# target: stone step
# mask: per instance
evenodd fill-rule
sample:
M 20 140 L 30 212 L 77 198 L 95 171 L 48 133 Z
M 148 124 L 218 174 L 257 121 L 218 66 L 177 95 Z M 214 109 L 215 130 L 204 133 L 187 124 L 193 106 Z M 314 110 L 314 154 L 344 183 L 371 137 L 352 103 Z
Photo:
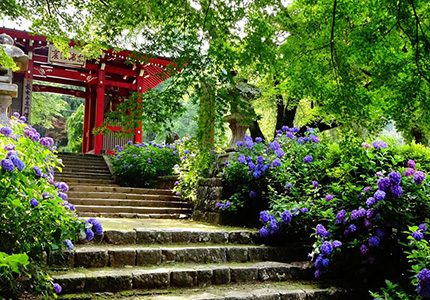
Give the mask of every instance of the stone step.
M 191 205 L 185 201 L 157 200 L 139 200 L 117 199 L 96 199 L 74 198 L 68 198 L 67 201 L 75 205 L 96 206 L 131 206 L 154 207 L 174 207 L 191 208 Z
M 86 167 L 84 166 L 106 167 L 107 165 L 105 160 L 104 159 L 98 160 L 78 159 L 62 159 L 62 162 L 65 167 L 74 167 L 79 166 Z
M 192 213 L 192 209 L 188 208 L 172 207 L 146 207 L 124 206 L 107 206 L 85 205 L 75 205 L 76 211 L 81 212 L 86 212 L 109 213 L 125 213 L 148 214 L 188 214 Z
M 117 186 L 114 180 L 113 179 L 107 180 L 109 179 L 104 179 L 84 178 L 78 178 L 64 177 L 60 175 L 55 175 L 55 181 L 63 181 L 69 184 L 70 186 L 75 185 L 83 184 L 88 185 L 94 185 L 92 184 L 99 185 L 113 185 Z
M 107 174 L 111 175 L 111 174 L 108 168 L 96 168 L 90 167 L 92 168 L 85 167 L 87 168 L 64 168 L 61 170 L 63 171 L 58 173 L 66 174 L 85 173 L 90 173 Z
M 84 199 L 82 198 L 101 199 L 117 199 L 140 200 L 163 200 L 180 201 L 179 197 L 172 194 L 168 195 L 164 194 L 165 195 L 149 194 L 136 194 L 121 192 L 85 192 L 78 190 L 80 191 L 69 191 L 68 196 L 71 198 L 77 198 Z
M 191 218 L 191 213 L 186 214 L 182 213 L 169 214 L 157 213 L 150 214 L 134 213 L 119 213 L 97 212 L 77 212 L 78 216 L 84 218 L 124 218 L 131 219 L 135 218 L 140 219 L 187 219 Z
M 197 289 L 176 288 L 171 290 L 159 289 L 149 291 L 145 290 L 136 290 L 125 293 L 114 293 L 110 292 L 91 294 L 69 294 L 63 298 L 60 293 L 59 300 L 94 300 L 98 299 L 113 300 L 217 300 L 321 300 L 362 300 L 368 298 L 368 292 L 355 289 L 339 287 L 335 282 L 308 281 L 304 282 L 292 281 L 287 282 L 272 282 L 232 283 L 225 285 L 203 286 Z
M 71 186 L 69 190 L 71 192 L 104 192 L 115 193 L 113 192 L 122 193 L 137 194 L 158 195 L 171 195 L 173 194 L 172 190 L 168 189 L 160 189 L 138 188 L 127 187 L 113 186 L 104 186 L 84 185 L 77 186 Z
M 263 244 L 266 240 L 260 236 L 258 231 L 242 230 L 234 230 L 230 231 L 222 230 L 212 230 L 193 228 L 170 228 L 162 229 L 140 228 L 135 228 L 132 230 L 105 230 L 100 239 L 94 239 L 92 244 L 103 243 L 113 245 L 149 245 L 160 244 L 164 245 L 175 244 L 199 243 L 212 244 L 223 244 L 246 245 L 255 244 L 259 245 Z
M 60 265 L 63 267 L 77 267 L 92 268 L 136 266 L 155 266 L 179 263 L 216 264 L 223 263 L 239 263 L 269 261 L 288 262 L 308 259 L 306 254 L 311 249 L 302 245 L 283 247 L 270 247 L 249 245 L 237 246 L 225 245 L 215 246 L 197 245 L 193 246 L 185 245 L 172 245 L 168 247 L 151 246 L 153 247 L 128 247 L 120 246 L 101 247 L 89 246 L 79 247 L 72 251 L 67 250 L 63 252 L 62 256 L 55 252 L 49 258 L 49 265 Z
M 313 269 L 310 263 L 299 262 L 295 263 L 263 262 L 253 264 L 233 264 L 199 265 L 194 264 L 184 265 L 180 267 L 170 267 L 153 269 L 149 268 L 134 267 L 122 269 L 116 269 L 106 268 L 98 270 L 82 272 L 76 271 L 63 274 L 50 272 L 54 281 L 61 285 L 64 293 L 89 292 L 117 292 L 138 289 L 181 288 L 186 288 L 235 283 L 264 282 L 275 282 L 289 280 L 309 280 L 313 278 Z
M 110 173 L 108 174 L 104 174 L 88 172 L 78 172 L 80 173 L 74 172 L 76 173 L 57 173 L 53 175 L 56 177 L 69 178 L 74 179 L 72 178 L 76 178 L 97 179 L 112 179 L 112 175 Z

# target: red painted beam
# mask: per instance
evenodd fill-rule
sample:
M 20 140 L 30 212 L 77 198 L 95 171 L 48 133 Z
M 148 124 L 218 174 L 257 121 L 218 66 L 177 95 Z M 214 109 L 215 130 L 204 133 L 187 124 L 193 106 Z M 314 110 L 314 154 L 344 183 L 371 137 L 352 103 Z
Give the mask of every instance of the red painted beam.
M 48 86 L 43 85 L 33 84 L 33 92 L 43 92 L 61 94 L 73 96 L 79 98 L 85 98 L 85 93 L 86 92 L 77 90 L 64 88 L 60 87 Z
M 64 79 L 54 78 L 48 77 L 44 77 L 36 75 L 34 76 L 34 80 L 45 82 L 57 83 L 67 85 L 73 86 L 86 87 L 87 84 L 83 82 L 70 80 Z
M 97 76 L 83 72 L 79 72 L 70 70 L 63 70 L 55 68 L 50 68 L 42 66 L 35 66 L 34 69 L 34 75 L 40 76 L 43 77 L 54 77 L 79 81 L 91 84 L 97 83 Z
M 125 82 L 113 81 L 106 80 L 106 83 L 104 83 L 108 86 L 124 88 L 131 90 L 135 90 L 136 88 L 136 84 L 130 83 Z

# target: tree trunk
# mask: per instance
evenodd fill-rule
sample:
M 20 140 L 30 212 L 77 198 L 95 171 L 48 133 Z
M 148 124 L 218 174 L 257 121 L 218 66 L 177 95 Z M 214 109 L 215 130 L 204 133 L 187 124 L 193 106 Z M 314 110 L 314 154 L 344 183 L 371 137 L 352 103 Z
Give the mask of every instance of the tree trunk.
M 249 129 L 251 134 L 251 136 L 254 140 L 257 137 L 261 137 L 264 141 L 265 139 L 265 138 L 262 132 L 257 120 L 254 120 L 252 124 L 251 124 Z

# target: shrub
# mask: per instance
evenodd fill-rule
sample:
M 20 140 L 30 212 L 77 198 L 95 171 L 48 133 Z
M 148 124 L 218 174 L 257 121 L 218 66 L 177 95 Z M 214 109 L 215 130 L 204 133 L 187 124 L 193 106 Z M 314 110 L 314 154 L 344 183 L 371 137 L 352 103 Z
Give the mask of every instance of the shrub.
M 66 201 L 68 186 L 64 183 L 54 181 L 54 169 L 61 170 L 60 161 L 54 153 L 53 139 L 45 137 L 41 138 L 37 131 L 25 123 L 25 118 L 18 119 L 18 115 L 11 119 L 12 128 L 0 127 L 0 200 L 0 255 L 2 261 L 0 277 L 0 295 L 11 298 L 17 291 L 17 285 L 27 281 L 36 286 L 36 291 L 46 295 L 53 291 L 53 286 L 49 281 L 49 276 L 45 274 L 41 268 L 44 264 L 44 253 L 65 248 L 67 240 L 70 246 L 80 232 L 82 238 L 87 237 L 83 221 L 77 219 L 73 212 L 75 207 Z M 92 231 L 93 226 L 89 223 L 88 230 Z
M 164 176 L 173 174 L 173 166 L 180 162 L 176 144 L 170 145 L 162 145 L 150 142 L 148 143 L 134 144 L 130 140 L 127 145 L 121 146 L 117 145 L 115 148 L 116 154 L 111 159 L 113 166 L 113 170 L 118 182 L 122 185 L 126 186 L 143 187 L 157 187 L 157 176 Z

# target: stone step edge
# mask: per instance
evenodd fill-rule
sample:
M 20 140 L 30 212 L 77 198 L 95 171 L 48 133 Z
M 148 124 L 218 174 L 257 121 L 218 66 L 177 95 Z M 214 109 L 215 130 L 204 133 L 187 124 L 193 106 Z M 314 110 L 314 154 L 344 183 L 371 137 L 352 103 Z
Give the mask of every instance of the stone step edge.
M 51 266 L 57 265 L 77 268 L 80 267 L 89 268 L 118 267 L 133 266 L 164 265 L 175 263 L 197 263 L 202 264 L 225 263 L 241 263 L 266 261 L 289 262 L 297 260 L 307 260 L 307 253 L 312 249 L 301 247 L 294 248 L 288 247 L 277 247 L 245 246 L 241 247 L 233 246 L 214 246 L 188 247 L 153 248 L 119 248 L 113 249 L 91 248 L 82 248 L 70 251 L 56 252 L 49 253 L 48 261 Z
M 191 219 L 191 213 L 187 214 L 183 213 L 172 213 L 168 214 L 164 213 L 152 213 L 148 214 L 138 213 L 130 213 L 122 212 L 124 213 L 98 212 L 77 212 L 78 216 L 84 218 L 90 218 L 88 217 L 95 218 L 93 217 L 100 218 L 112 218 L 135 219 L 187 219 Z
M 170 189 L 155 189 L 145 188 L 129 187 L 111 186 L 107 186 L 99 187 L 91 185 L 87 185 L 83 184 L 85 185 L 75 186 L 73 187 L 73 191 L 80 192 L 78 191 L 87 192 L 84 190 L 89 189 L 95 189 L 95 190 L 91 192 L 111 192 L 110 189 L 114 190 L 118 190 L 113 192 L 131 192 L 134 194 L 152 194 L 150 193 L 158 194 L 165 193 L 169 195 L 174 195 L 172 190 Z M 101 189 L 105 189 L 108 191 L 99 190 Z
M 107 206 L 99 205 L 75 205 L 76 210 L 79 212 L 117 212 L 134 213 L 132 212 L 139 213 L 137 212 L 150 214 L 153 213 L 192 213 L 192 208 L 176 207 L 159 207 L 153 206 L 155 207 L 147 206 L 121 206 L 111 205 Z
M 179 228 L 163 229 L 137 228 L 133 228 L 133 230 L 105 230 L 101 236 L 96 235 L 92 243 L 99 243 L 103 242 L 108 244 L 123 245 L 144 244 L 148 245 L 155 244 L 186 243 L 202 243 L 225 244 L 263 244 L 265 239 L 260 237 L 259 231 L 241 230 L 236 230 L 228 231 L 224 230 L 184 229 Z
M 151 207 L 158 206 L 163 207 L 167 205 L 167 207 L 175 207 L 175 205 L 182 207 L 191 207 L 191 204 L 186 201 L 178 201 L 174 199 L 170 200 L 166 199 L 114 199 L 108 198 L 104 199 L 90 198 L 76 198 L 68 197 L 67 200 L 69 202 L 76 205 L 84 205 L 107 206 L 134 206 L 132 207 L 140 206 L 144 207 L 149 205 Z
M 149 270 L 142 269 L 126 270 L 96 271 L 85 273 L 72 273 L 61 275 L 52 275 L 53 280 L 61 285 L 65 293 L 88 292 L 117 292 L 135 289 L 152 289 L 173 287 L 192 287 L 235 283 L 280 281 L 293 280 L 308 280 L 312 278 L 313 274 L 313 268 L 308 264 L 290 264 L 274 262 L 263 262 L 247 266 L 197 266 L 193 268 L 170 269 L 164 268 Z

